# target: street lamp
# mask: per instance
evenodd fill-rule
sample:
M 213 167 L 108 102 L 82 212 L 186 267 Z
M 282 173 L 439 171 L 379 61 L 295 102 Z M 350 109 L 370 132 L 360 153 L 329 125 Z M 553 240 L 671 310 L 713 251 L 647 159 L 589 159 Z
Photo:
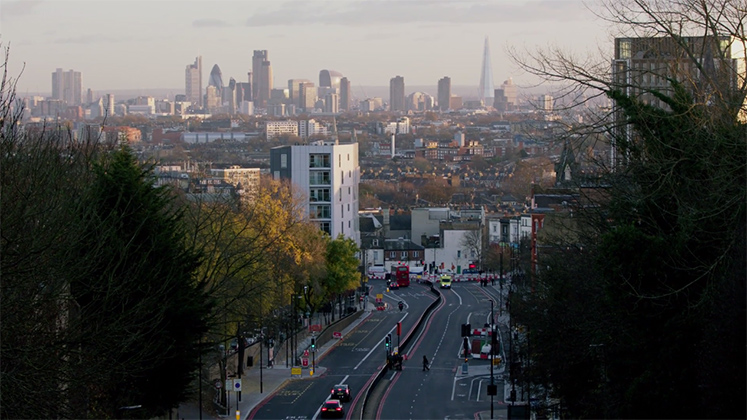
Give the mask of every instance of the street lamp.
M 493 419 L 494 411 L 494 403 L 493 405 L 495 391 L 494 374 L 494 370 L 495 350 L 494 345 L 495 341 L 495 332 L 496 334 L 494 323 L 494 314 L 493 310 L 494 302 L 491 298 L 490 302 L 491 306 L 491 317 L 490 321 L 491 337 L 491 350 L 490 373 L 491 377 L 490 382 L 490 386 L 491 408 L 491 414 L 490 418 Z

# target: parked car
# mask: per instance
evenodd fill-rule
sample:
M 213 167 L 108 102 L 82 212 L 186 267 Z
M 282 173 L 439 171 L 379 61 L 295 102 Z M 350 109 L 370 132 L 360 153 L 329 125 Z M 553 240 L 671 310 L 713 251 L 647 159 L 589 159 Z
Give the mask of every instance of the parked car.
M 346 384 L 339 384 L 335 385 L 331 391 L 331 398 L 346 402 L 351 401 L 351 395 L 349 386 Z
M 320 413 L 320 417 L 325 418 L 335 418 L 333 417 L 343 418 L 345 414 L 342 404 L 339 400 L 332 399 L 327 401 L 322 405 Z

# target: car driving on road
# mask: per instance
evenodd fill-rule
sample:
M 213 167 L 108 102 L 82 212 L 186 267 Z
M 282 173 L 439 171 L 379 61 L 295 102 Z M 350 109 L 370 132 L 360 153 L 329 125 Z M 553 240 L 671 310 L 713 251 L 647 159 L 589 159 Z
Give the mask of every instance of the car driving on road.
M 328 400 L 322 405 L 320 413 L 320 417 L 325 418 L 333 418 L 337 417 L 340 418 L 344 417 L 344 410 L 342 404 L 339 400 L 333 399 L 335 400 Z
M 351 397 L 349 385 L 345 384 L 339 384 L 334 386 L 331 392 L 331 398 L 346 402 L 350 401 Z

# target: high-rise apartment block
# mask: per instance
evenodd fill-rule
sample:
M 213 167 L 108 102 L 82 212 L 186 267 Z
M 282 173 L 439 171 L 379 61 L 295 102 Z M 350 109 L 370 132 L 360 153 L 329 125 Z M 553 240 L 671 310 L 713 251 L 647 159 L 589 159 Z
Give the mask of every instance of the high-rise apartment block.
M 274 179 L 290 180 L 295 186 L 306 193 L 308 199 L 304 204 L 311 221 L 317 224 L 319 228 L 334 238 L 340 235 L 354 240 L 360 246 L 360 232 L 358 220 L 358 187 L 360 179 L 360 168 L 358 162 L 358 143 L 338 144 L 332 141 L 326 142 L 321 141 L 306 145 L 293 145 L 276 147 L 270 150 L 270 169 Z
M 52 73 L 52 99 L 59 100 L 68 105 L 80 105 L 82 102 L 82 88 L 81 73 L 71 70 L 65 72 L 62 68 L 58 68 L 55 72 Z
M 390 79 L 390 110 L 394 111 L 405 112 L 405 89 L 404 78 L 400 75 Z
M 198 56 L 195 60 L 194 64 L 187 65 L 185 72 L 185 92 L 186 100 L 192 103 L 197 108 L 202 108 L 203 104 L 202 97 L 203 94 L 202 89 L 202 57 Z
M 615 57 L 612 63 L 612 82 L 628 96 L 636 98 L 647 104 L 663 108 L 669 108 L 665 103 L 652 94 L 652 90 L 670 95 L 673 90 L 669 80 L 674 79 L 680 83 L 692 94 L 694 99 L 701 103 L 713 103 L 719 101 L 744 101 L 743 96 L 739 96 L 738 88 L 744 83 L 747 72 L 745 66 L 745 47 L 743 43 L 728 36 L 696 37 L 665 37 L 615 38 Z M 621 109 L 614 109 L 614 115 L 618 138 L 632 138 L 633 134 L 625 123 L 625 117 Z M 613 143 L 611 150 L 612 165 L 618 165 L 616 145 Z M 746 118 L 744 102 L 742 104 L 742 113 L 738 116 L 743 122 Z
M 254 50 L 252 61 L 252 91 L 255 107 L 265 108 L 270 97 L 270 93 L 273 87 L 273 80 L 272 69 L 267 50 Z
M 340 102 L 339 107 L 341 111 L 349 111 L 351 103 L 351 83 L 347 77 L 343 77 L 340 81 Z
M 449 103 L 451 95 L 451 81 L 450 77 L 444 77 L 438 81 L 438 108 L 442 111 L 447 111 L 449 108 Z

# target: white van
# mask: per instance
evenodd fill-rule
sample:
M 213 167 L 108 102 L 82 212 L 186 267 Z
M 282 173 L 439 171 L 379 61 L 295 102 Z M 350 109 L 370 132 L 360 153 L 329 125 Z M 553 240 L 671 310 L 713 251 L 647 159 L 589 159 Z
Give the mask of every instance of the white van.
M 375 265 L 377 266 L 370 266 L 368 269 L 368 275 L 371 276 L 379 277 L 383 277 L 387 272 L 386 268 L 382 265 L 382 266 Z

